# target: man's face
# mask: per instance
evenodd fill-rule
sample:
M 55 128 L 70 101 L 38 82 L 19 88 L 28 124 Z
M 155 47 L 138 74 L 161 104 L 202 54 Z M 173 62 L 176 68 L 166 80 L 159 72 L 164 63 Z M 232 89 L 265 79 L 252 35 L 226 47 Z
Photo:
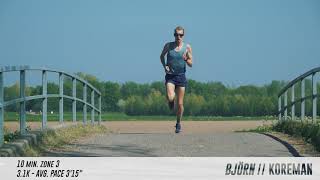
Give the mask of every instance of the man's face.
M 184 34 L 184 31 L 182 30 L 176 30 L 174 34 L 175 38 L 175 41 L 180 43 L 181 42 L 182 42 Z

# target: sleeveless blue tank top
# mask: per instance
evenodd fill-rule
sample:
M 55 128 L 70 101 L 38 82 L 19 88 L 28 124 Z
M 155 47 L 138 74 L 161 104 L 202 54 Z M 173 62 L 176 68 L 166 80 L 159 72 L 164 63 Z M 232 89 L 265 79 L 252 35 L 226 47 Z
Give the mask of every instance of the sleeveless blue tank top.
M 167 65 L 169 66 L 170 70 L 170 71 L 168 74 L 178 75 L 183 74 L 186 72 L 186 63 L 183 58 L 183 54 L 186 53 L 187 47 L 186 49 L 186 44 L 184 41 L 182 48 L 178 51 L 175 50 L 175 46 L 174 42 L 173 42 L 169 44 L 169 50 L 167 54 Z

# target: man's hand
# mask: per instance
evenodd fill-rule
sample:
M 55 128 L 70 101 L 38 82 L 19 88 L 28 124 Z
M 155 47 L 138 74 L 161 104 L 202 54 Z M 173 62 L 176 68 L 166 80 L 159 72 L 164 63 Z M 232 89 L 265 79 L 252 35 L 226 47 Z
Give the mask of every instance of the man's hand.
M 183 57 L 184 61 L 187 61 L 188 60 L 187 53 L 189 52 L 185 51 L 187 52 L 183 53 Z
M 165 68 L 165 72 L 168 73 L 170 72 L 170 70 L 169 66 L 166 65 Z
M 171 69 L 170 68 L 167 64 L 165 67 L 165 73 L 168 74 L 172 74 L 174 71 Z
M 185 53 L 183 54 L 183 58 L 189 67 L 192 67 L 192 49 L 190 45 L 188 43 L 187 45 L 187 49 Z

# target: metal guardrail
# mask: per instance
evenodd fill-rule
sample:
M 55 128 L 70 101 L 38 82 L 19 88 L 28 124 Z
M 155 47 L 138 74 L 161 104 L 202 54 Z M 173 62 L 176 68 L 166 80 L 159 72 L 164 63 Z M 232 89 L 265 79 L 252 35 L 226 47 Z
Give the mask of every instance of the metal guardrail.
M 312 99 L 312 122 L 316 122 L 317 114 L 317 97 L 320 97 L 317 93 L 317 82 L 315 76 L 320 70 L 320 67 L 317 67 L 301 75 L 290 82 L 279 92 L 278 97 L 278 119 L 281 120 L 287 120 L 288 118 L 288 108 L 291 107 L 291 119 L 295 121 L 295 106 L 297 102 L 301 103 L 301 120 L 302 122 L 305 118 L 305 103 L 306 99 Z M 310 76 L 312 76 L 312 95 L 306 96 L 305 95 L 305 79 L 309 77 Z M 295 85 L 300 82 L 301 84 L 301 96 L 299 99 L 295 99 L 295 94 L 294 89 Z M 290 88 L 291 90 L 291 101 L 288 105 L 288 92 Z M 282 107 L 282 96 L 284 99 L 284 104 Z
M 0 146 L 2 146 L 4 142 L 4 109 L 6 106 L 18 103 L 20 104 L 20 111 L 19 115 L 20 123 L 20 132 L 22 135 L 26 133 L 26 102 L 31 100 L 38 99 L 42 99 L 42 130 L 45 130 L 47 126 L 47 106 L 48 98 L 59 98 L 59 122 L 63 123 L 63 100 L 68 99 L 72 100 L 72 118 L 73 122 L 76 122 L 76 109 L 77 101 L 83 104 L 83 123 L 86 124 L 87 122 L 87 106 L 91 107 L 91 123 L 94 123 L 95 119 L 95 110 L 98 114 L 98 122 L 100 125 L 101 119 L 101 94 L 99 91 L 86 81 L 74 75 L 61 71 L 44 68 L 31 68 L 28 66 L 8 66 L 0 68 Z M 20 71 L 20 97 L 16 99 L 8 101 L 4 101 L 4 74 L 7 72 L 11 72 L 14 71 Z M 26 71 L 42 71 L 42 95 L 29 96 L 25 96 L 26 78 Z M 59 94 L 47 94 L 47 72 L 59 73 Z M 65 76 L 72 78 L 72 96 L 64 95 L 63 89 L 64 79 Z M 83 99 L 77 98 L 76 93 L 76 86 L 78 80 L 83 86 Z M 91 103 L 87 102 L 87 91 L 88 87 L 91 91 Z M 95 95 L 99 96 L 98 97 L 98 107 L 95 106 Z

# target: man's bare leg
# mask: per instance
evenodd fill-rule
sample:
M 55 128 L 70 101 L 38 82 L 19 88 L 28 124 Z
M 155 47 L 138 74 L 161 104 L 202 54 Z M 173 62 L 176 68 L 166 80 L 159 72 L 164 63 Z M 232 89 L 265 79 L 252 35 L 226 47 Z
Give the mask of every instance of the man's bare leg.
M 177 98 L 178 103 L 176 104 L 178 104 L 177 109 L 177 123 L 179 124 L 182 118 L 184 110 L 183 102 L 184 98 L 185 91 L 185 87 L 177 87 L 176 90 L 177 88 L 177 92 L 178 100 Z
M 166 84 L 167 95 L 167 99 L 169 103 L 169 107 L 172 111 L 174 105 L 175 93 L 175 86 L 174 84 L 169 82 L 169 83 Z

